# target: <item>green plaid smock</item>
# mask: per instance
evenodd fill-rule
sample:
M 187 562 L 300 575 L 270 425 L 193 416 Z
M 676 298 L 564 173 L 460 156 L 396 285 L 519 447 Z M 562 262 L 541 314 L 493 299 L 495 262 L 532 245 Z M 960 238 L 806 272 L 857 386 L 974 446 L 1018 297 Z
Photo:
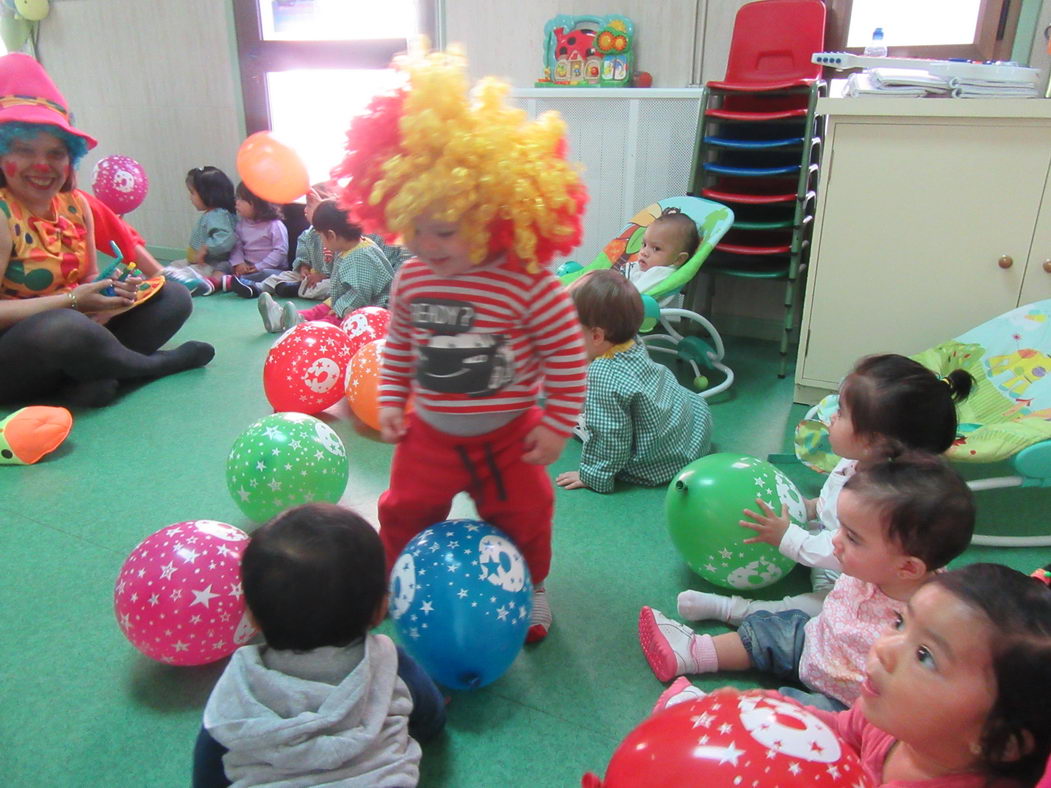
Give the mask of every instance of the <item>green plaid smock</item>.
M 300 267 L 305 265 L 315 272 L 322 274 L 326 277 L 330 277 L 332 272 L 332 261 L 326 263 L 321 235 L 312 227 L 307 227 L 299 236 L 297 240 L 295 256 L 292 266 L 292 271 L 297 271 Z
M 367 238 L 363 238 L 360 244 L 353 249 L 339 255 L 333 262 L 330 303 L 333 311 L 341 317 L 356 309 L 369 305 L 384 307 L 388 305 L 390 288 L 394 274 L 393 266 L 377 245 Z
M 669 369 L 651 360 L 643 344 L 630 341 L 593 360 L 588 369 L 584 422 L 585 426 L 580 466 L 580 479 L 587 487 L 598 492 L 612 492 L 615 479 L 648 486 L 666 484 L 686 465 L 709 451 L 712 425 L 711 411 L 705 399 L 681 386 Z
M 389 244 L 378 234 L 365 234 L 364 237 L 374 242 L 387 258 L 396 273 L 401 263 L 413 255 L 404 247 L 399 245 Z

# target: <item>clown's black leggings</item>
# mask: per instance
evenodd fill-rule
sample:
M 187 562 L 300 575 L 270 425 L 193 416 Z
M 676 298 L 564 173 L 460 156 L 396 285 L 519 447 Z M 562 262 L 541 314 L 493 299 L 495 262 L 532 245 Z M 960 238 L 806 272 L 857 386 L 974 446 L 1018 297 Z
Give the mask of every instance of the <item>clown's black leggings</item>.
M 212 354 L 211 347 L 201 343 L 187 343 L 172 351 L 157 351 L 185 322 L 192 310 L 189 291 L 184 287 L 167 284 L 147 302 L 100 325 L 86 315 L 71 309 L 54 309 L 25 318 L 0 333 L 0 402 L 34 404 L 37 400 L 61 396 L 67 387 L 94 382 L 120 381 L 161 376 L 207 363 Z

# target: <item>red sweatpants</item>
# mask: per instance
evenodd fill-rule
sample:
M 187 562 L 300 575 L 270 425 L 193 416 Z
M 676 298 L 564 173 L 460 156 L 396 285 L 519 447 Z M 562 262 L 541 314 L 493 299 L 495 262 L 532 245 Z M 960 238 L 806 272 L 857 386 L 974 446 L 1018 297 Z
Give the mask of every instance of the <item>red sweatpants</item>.
M 524 436 L 543 418 L 540 408 L 533 408 L 497 430 L 477 436 L 463 437 L 443 433 L 426 424 L 414 414 L 408 414 L 408 432 L 395 448 L 391 469 L 390 487 L 379 499 L 380 536 L 385 548 L 389 572 L 400 552 L 411 538 L 432 524 L 447 519 L 454 495 L 465 490 L 471 495 L 481 518 L 502 530 L 515 542 L 529 567 L 533 584 L 542 583 L 550 569 L 553 491 L 545 466 L 523 462 Z

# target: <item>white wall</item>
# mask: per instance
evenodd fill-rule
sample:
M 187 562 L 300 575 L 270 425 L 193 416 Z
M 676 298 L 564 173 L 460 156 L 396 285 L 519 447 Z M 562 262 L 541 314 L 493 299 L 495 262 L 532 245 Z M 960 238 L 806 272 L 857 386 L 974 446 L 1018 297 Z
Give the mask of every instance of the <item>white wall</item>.
M 229 3 L 222 0 L 57 0 L 40 26 L 39 57 L 74 111 L 77 125 L 100 141 L 79 167 L 80 186 L 89 189 L 93 164 L 104 155 L 124 154 L 142 163 L 151 181 L 146 202 L 127 217 L 151 244 L 184 248 L 196 214 L 188 199 L 184 181 L 188 168 L 210 164 L 220 167 L 236 181 L 234 157 L 243 135 L 243 122 L 231 45 L 232 30 Z

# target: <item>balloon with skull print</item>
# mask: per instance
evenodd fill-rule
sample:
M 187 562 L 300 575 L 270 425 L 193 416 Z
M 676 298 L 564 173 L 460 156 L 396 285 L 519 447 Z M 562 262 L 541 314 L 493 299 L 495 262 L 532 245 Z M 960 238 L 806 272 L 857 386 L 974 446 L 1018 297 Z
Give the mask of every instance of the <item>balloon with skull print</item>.
M 121 155 L 110 155 L 99 160 L 94 167 L 92 179 L 92 188 L 96 197 L 117 214 L 123 215 L 132 211 L 142 203 L 148 192 L 149 180 L 143 167 L 135 159 Z M 133 257 L 134 250 L 122 249 L 121 252 L 128 258 Z
M 800 492 L 785 474 L 770 463 L 751 457 L 728 453 L 716 453 L 701 458 L 687 465 L 669 485 L 665 505 L 669 533 L 676 548 L 690 567 L 710 583 L 734 590 L 758 589 L 776 582 L 795 565 L 792 560 L 780 554 L 776 548 L 764 543 L 744 544 L 744 540 L 755 536 L 754 532 L 739 525 L 745 508 L 761 512 L 756 499 L 762 499 L 779 515 L 784 504 L 791 522 L 802 525 L 806 522 L 806 504 Z
M 115 587 L 114 606 L 120 628 L 132 644 L 148 657 L 174 665 L 201 665 L 221 659 L 249 641 L 256 633 L 248 617 L 241 588 L 240 573 L 241 556 L 248 543 L 248 534 L 230 525 L 208 519 L 176 523 L 161 529 L 142 541 L 123 564 Z
M 226 475 L 228 489 L 234 501 L 245 515 L 261 523 L 289 507 L 312 502 L 338 502 L 345 490 L 349 474 L 348 458 L 342 441 L 332 428 L 314 417 L 299 413 L 278 413 L 264 417 L 253 424 L 236 440 L 228 458 Z
M 345 332 L 335 325 L 318 321 L 299 323 L 281 336 L 269 351 L 264 366 L 263 374 L 265 395 L 275 411 L 291 411 L 314 414 L 332 406 L 344 395 L 343 383 L 352 354 L 351 341 Z
M 801 704 L 772 691 L 753 690 L 741 693 L 725 689 L 700 699 L 672 705 L 647 718 L 623 740 L 612 757 L 603 780 L 588 774 L 581 785 L 608 788 L 650 788 L 675 785 L 696 785 L 708 788 L 786 788 L 805 785 L 815 788 L 868 788 L 872 785 L 855 752 L 826 724 Z
M 533 587 L 527 566 L 517 547 L 503 532 L 483 521 L 462 519 L 439 522 L 412 538 L 395 562 L 390 581 L 390 612 L 404 646 L 436 682 L 454 689 L 472 689 L 490 684 L 506 672 L 523 646 L 530 620 Z

